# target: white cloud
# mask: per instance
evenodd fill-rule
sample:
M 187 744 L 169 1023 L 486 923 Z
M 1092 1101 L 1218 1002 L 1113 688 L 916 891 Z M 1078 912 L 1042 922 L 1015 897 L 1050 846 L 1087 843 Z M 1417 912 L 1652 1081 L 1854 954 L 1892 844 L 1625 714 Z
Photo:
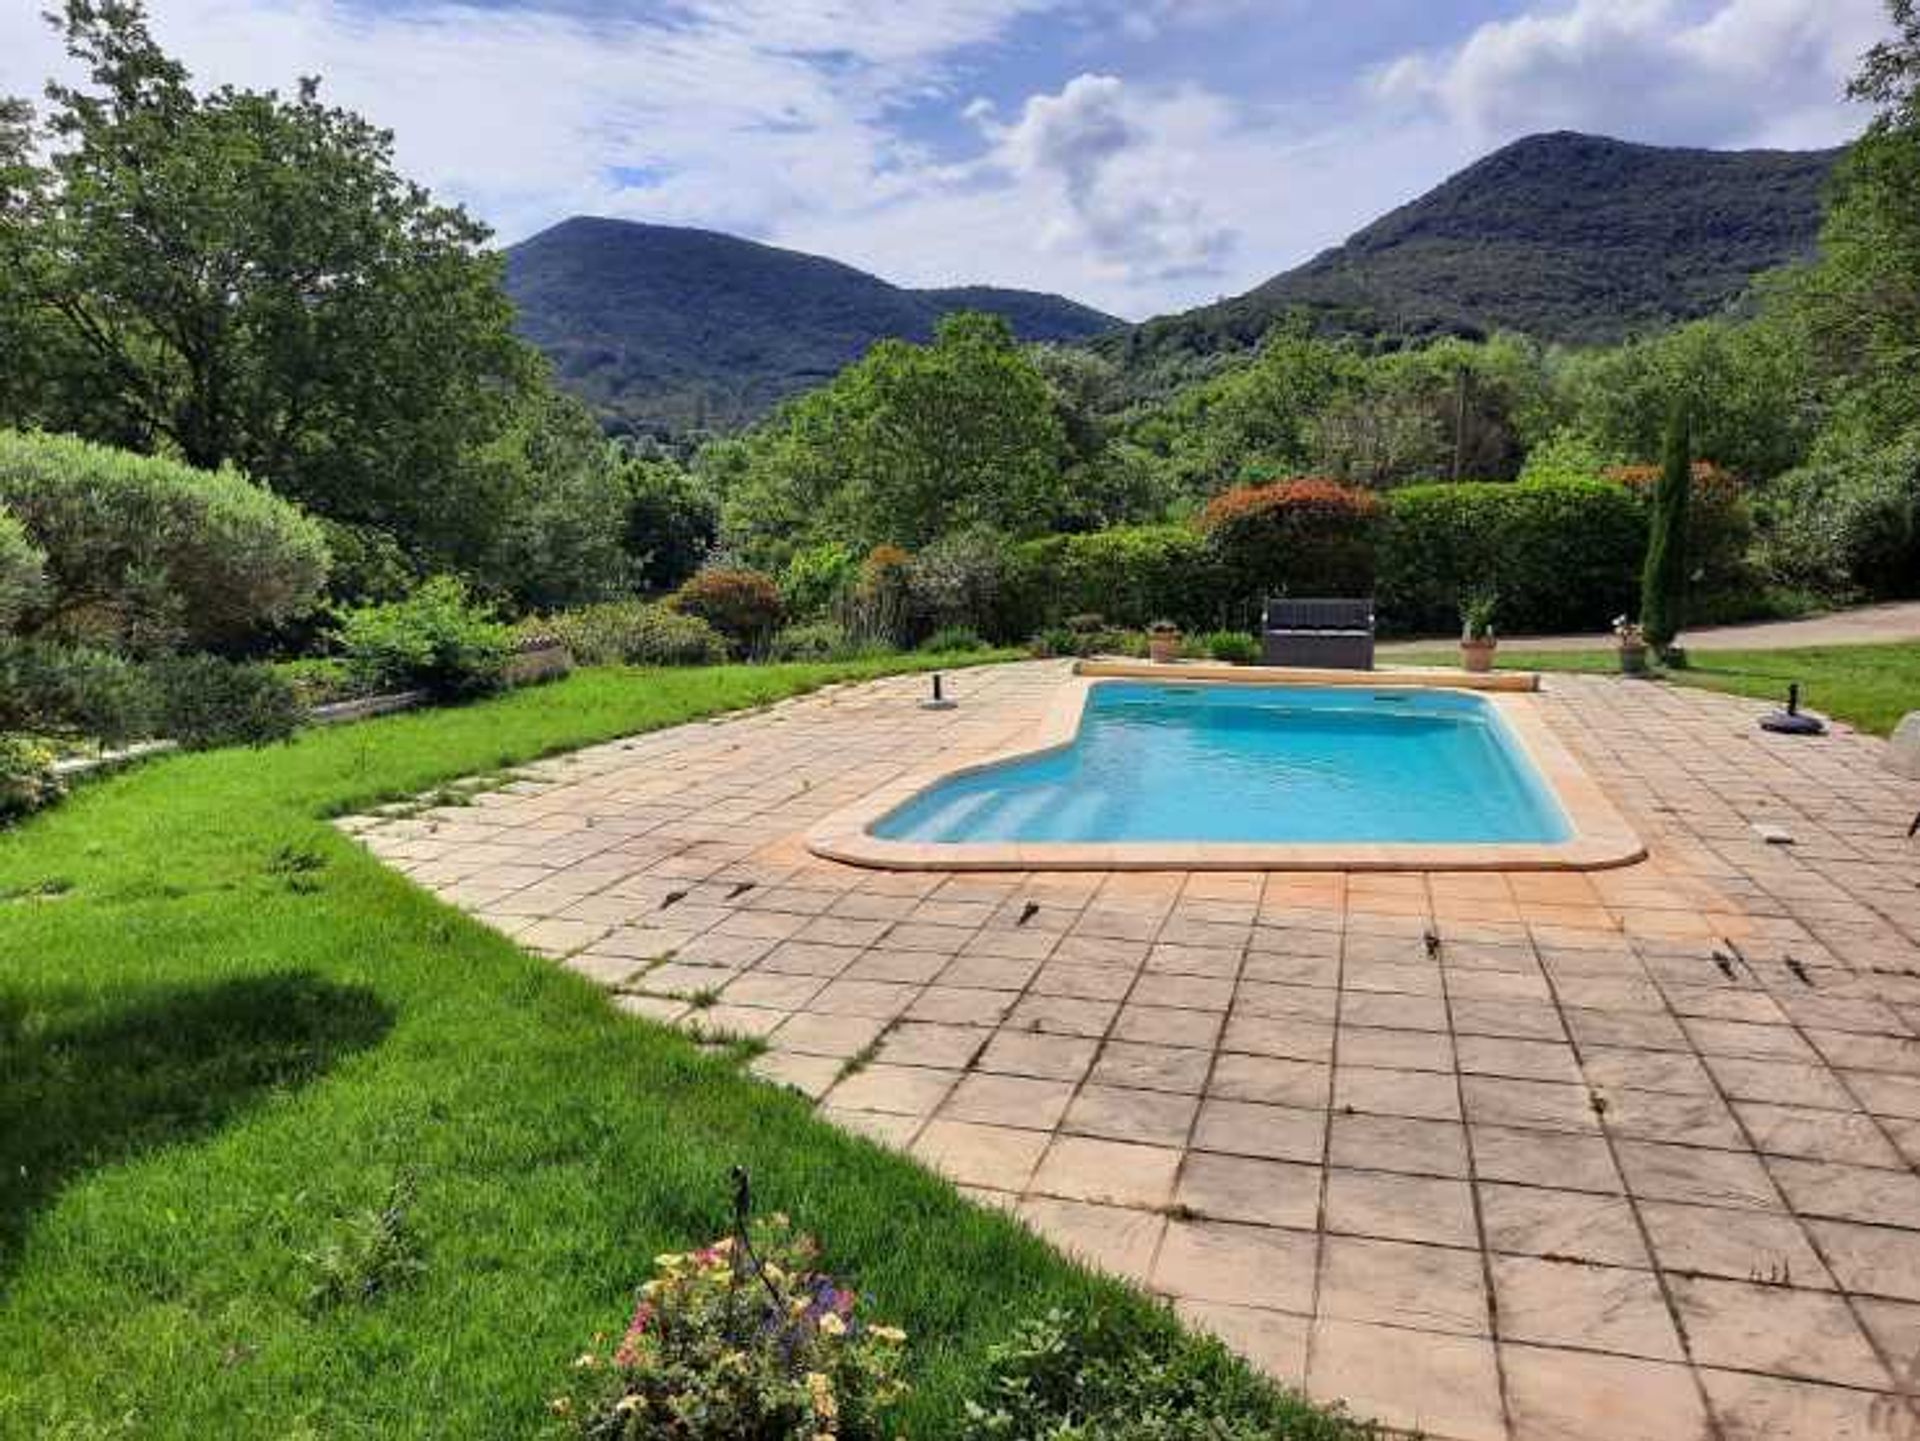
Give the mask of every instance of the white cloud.
M 1540 130 L 1579 129 L 1652 142 L 1713 146 L 1834 144 L 1851 137 L 1862 122 L 1838 102 L 1860 55 L 1884 30 L 1882 0 L 1717 0 L 1704 15 L 1673 0 L 1578 0 L 1568 9 L 1532 12 L 1483 25 L 1453 50 L 1406 56 L 1379 70 L 1373 88 L 1385 100 L 1424 106 L 1489 143 Z
M 1032 186 L 1053 210 L 1040 238 L 1049 249 L 1079 248 L 1092 263 L 1118 268 L 1130 277 L 1156 280 L 1216 274 L 1234 239 L 1232 229 L 1215 221 L 1187 183 L 1199 166 L 1201 148 L 1231 128 L 1225 105 L 1196 91 L 1154 96 L 1133 93 L 1118 77 L 1088 74 L 1075 77 L 1058 94 L 1030 96 L 1017 122 L 1004 128 L 987 121 L 985 129 L 996 145 L 990 163 L 1003 166 L 1022 184 Z

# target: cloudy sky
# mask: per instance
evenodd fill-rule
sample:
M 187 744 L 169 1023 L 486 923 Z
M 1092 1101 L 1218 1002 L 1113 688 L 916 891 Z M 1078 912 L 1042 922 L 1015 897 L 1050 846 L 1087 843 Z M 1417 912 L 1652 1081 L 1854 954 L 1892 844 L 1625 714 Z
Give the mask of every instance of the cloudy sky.
M 323 75 L 329 95 L 394 129 L 403 166 L 516 241 L 569 214 L 592 213 L 722 229 L 843 259 L 906 284 L 986 282 L 1057 290 L 1132 318 L 1241 291 L 1333 242 L 1508 138 L 1567 127 L 1649 142 L 1723 147 L 1827 145 L 1851 137 L 1864 119 L 1839 99 L 1847 74 L 1884 25 L 1883 0 L 462 0 L 148 0 L 156 33 L 202 80 L 284 86 L 302 72 Z M 0 0 L 0 92 L 34 93 L 61 58 L 34 0 Z

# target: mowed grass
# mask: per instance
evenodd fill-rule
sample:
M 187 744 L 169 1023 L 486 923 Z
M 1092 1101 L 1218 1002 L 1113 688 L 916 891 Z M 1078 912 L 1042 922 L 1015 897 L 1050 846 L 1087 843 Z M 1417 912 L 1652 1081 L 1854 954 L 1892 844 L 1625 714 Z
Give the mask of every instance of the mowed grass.
M 1658 671 L 1666 681 L 1757 698 L 1784 700 L 1789 682 L 1800 682 L 1802 704 L 1876 734 L 1887 735 L 1906 712 L 1920 708 L 1920 643 L 1887 644 L 1745 651 L 1693 651 L 1687 668 Z M 1614 650 L 1537 651 L 1500 649 L 1495 658 L 1501 669 L 1618 673 L 1618 658 Z M 1399 656 L 1405 662 L 1430 665 L 1445 662 L 1430 651 Z M 1397 653 L 1383 648 L 1382 661 L 1391 662 Z
M 944 660 L 667 671 L 595 671 L 487 703 L 304 734 L 292 745 L 170 758 L 83 788 L 62 807 L 0 837 L 0 1436 L 509 1437 L 543 1433 L 572 1356 L 623 1318 L 655 1255 L 725 1231 L 729 1166 L 750 1166 L 760 1202 L 825 1240 L 828 1263 L 872 1293 L 876 1312 L 908 1327 L 915 1393 L 905 1419 L 915 1438 L 965 1434 L 961 1401 L 1013 1319 L 1059 1304 L 1113 1306 L 1146 1336 L 1172 1325 L 1161 1310 L 1069 1265 L 1034 1238 L 901 1159 L 814 1121 L 802 1100 L 756 1082 L 666 1030 L 617 1015 L 595 989 L 418 891 L 333 830 L 323 818 L 585 743 L 770 701 L 832 681 Z M 370 1301 L 315 1304 L 316 1255 L 386 1203 L 398 1183 L 413 1190 L 407 1228 L 425 1271 Z M 1228 1367 L 1223 1381 L 1282 1436 L 1349 1434 Z

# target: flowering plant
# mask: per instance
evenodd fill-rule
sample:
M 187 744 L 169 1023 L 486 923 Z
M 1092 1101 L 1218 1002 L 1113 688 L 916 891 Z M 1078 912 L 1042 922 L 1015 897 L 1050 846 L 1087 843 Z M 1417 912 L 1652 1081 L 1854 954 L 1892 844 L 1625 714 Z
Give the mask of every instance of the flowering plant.
M 1646 644 L 1644 629 L 1640 623 L 1630 620 L 1625 614 L 1615 618 L 1612 624 L 1612 629 L 1618 644 L 1623 648 L 1643 648 Z
M 885 1434 L 880 1417 L 907 1389 L 900 1378 L 904 1332 L 863 1318 L 857 1294 L 814 1268 L 818 1250 L 809 1238 L 791 1234 L 786 1217 L 776 1215 L 754 1223 L 750 1243 L 729 1236 L 696 1251 L 657 1256 L 657 1275 L 641 1287 L 624 1334 L 608 1348 L 605 1336 L 575 1362 L 576 1388 L 551 1404 L 574 1435 L 605 1441 L 876 1441 Z

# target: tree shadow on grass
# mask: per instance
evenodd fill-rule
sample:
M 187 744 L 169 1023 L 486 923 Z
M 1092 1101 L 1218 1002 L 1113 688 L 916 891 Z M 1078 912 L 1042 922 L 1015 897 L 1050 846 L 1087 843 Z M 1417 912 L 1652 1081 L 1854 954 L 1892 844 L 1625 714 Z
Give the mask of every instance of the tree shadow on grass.
M 0 1282 L 12 1271 L 37 1211 L 52 1202 L 66 1183 L 88 1170 L 122 1161 L 150 1148 L 205 1136 L 270 1095 L 313 1082 L 344 1057 L 377 1043 L 392 1025 L 392 1013 L 371 990 L 334 984 L 309 972 L 239 978 L 214 985 L 148 988 L 104 1013 L 96 995 L 0 990 Z

